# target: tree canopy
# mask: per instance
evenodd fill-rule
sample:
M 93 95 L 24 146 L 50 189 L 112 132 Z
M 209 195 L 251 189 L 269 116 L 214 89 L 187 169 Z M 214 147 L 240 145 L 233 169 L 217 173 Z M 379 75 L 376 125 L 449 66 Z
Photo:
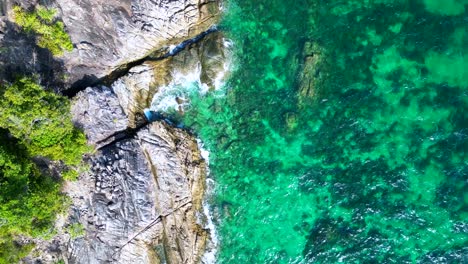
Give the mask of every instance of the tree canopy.
M 49 236 L 53 233 L 52 224 L 57 214 L 65 208 L 67 199 L 60 191 L 60 182 L 49 175 L 42 174 L 34 162 L 33 157 L 40 157 L 63 164 L 69 172 L 78 169 L 82 160 L 82 155 L 91 150 L 86 144 L 86 139 L 83 133 L 73 126 L 68 99 L 45 90 L 32 78 L 24 77 L 9 85 L 0 87 L 0 139 L 0 263 L 13 263 L 26 254 L 31 245 L 20 245 L 15 242 L 15 236 L 19 235 L 34 236 Z

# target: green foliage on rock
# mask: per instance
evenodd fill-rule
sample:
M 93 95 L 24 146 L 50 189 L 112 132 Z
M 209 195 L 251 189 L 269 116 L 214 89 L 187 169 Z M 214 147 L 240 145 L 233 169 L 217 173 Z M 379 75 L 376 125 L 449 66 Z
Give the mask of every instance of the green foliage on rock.
M 43 156 L 53 160 L 62 160 L 68 165 L 79 165 L 81 161 L 81 155 L 90 150 L 86 143 L 86 139 L 83 133 L 73 126 L 71 121 L 70 108 L 69 102 L 66 98 L 44 90 L 32 78 L 21 78 L 11 85 L 0 90 L 0 95 L 2 99 L 0 102 L 0 111 L 3 113 L 0 116 L 0 127 L 7 129 L 16 138 L 20 139 L 32 156 Z
M 31 248 L 31 245 L 20 245 L 15 241 L 14 236 L 19 235 L 40 236 L 48 233 L 52 222 L 57 212 L 61 211 L 64 207 L 65 198 L 59 193 L 59 184 L 48 176 L 41 175 L 33 162 L 29 159 L 29 155 L 26 148 L 20 143 L 11 137 L 7 131 L 2 129 L 0 132 L 0 244 L 0 263 L 16 263 L 18 259 L 25 256 Z
M 66 98 L 44 90 L 31 78 L 20 78 L 12 84 L 0 88 L 0 142 L 0 263 L 14 263 L 28 252 L 29 245 L 19 245 L 16 241 L 18 235 L 48 238 L 53 232 L 52 225 L 56 214 L 64 210 L 68 200 L 60 193 L 60 182 L 48 175 L 42 175 L 31 157 L 43 157 L 53 161 L 60 161 L 65 164 L 67 173 L 75 177 L 79 173 L 74 170 L 81 168 L 82 155 L 91 150 L 86 144 L 86 139 L 83 133 L 72 125 L 69 102 Z
M 84 226 L 80 223 L 73 223 L 67 227 L 67 233 L 69 233 L 71 238 L 73 239 L 84 236 L 85 234 Z
M 34 245 L 32 244 L 24 245 L 20 245 L 16 242 L 10 237 L 0 237 L 0 264 L 5 264 L 18 263 L 20 259 L 26 256 L 30 251 Z
M 73 47 L 70 37 L 65 31 L 63 22 L 54 20 L 56 12 L 57 11 L 40 6 L 38 6 L 34 12 L 29 12 L 18 6 L 13 7 L 15 22 L 27 32 L 32 32 L 38 35 L 37 43 L 39 47 L 46 48 L 54 55 L 58 56 L 62 55 L 66 51 L 71 51 Z

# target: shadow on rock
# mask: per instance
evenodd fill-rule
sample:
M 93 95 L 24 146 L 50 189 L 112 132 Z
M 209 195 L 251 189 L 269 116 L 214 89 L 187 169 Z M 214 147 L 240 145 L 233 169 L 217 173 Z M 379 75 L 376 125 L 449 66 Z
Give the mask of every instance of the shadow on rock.
M 77 95 L 77 93 L 83 90 L 88 87 L 91 87 L 97 85 L 101 82 L 102 82 L 102 79 L 100 79 L 94 75 L 90 75 L 86 74 L 80 79 L 76 81 L 72 84 L 71 85 L 69 89 L 63 91 L 63 95 L 70 97 L 73 97 Z
M 20 28 L 13 23 L 0 17 L 0 81 L 13 82 L 19 76 L 25 76 L 37 75 L 41 83 L 44 87 L 49 87 L 59 92 L 63 89 L 64 81 L 66 77 L 64 73 L 64 67 L 62 61 L 54 57 L 50 51 L 46 49 L 38 47 L 36 43 L 36 37 L 34 34 L 22 32 Z

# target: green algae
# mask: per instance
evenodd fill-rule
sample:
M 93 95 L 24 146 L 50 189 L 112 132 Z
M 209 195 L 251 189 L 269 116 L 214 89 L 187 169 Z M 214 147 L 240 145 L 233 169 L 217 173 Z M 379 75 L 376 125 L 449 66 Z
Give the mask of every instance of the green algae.
M 429 262 L 462 263 L 468 254 L 468 201 L 466 176 L 468 172 L 468 121 L 466 113 L 468 107 L 466 53 L 466 20 L 468 16 L 461 1 L 445 1 L 445 8 L 434 1 L 261 1 L 231 0 L 227 5 L 222 27 L 233 42 L 235 68 L 223 90 L 202 95 L 193 92 L 190 107 L 184 116 L 174 116 L 196 132 L 210 151 L 210 175 L 217 183 L 215 199 L 211 201 L 217 220 L 221 242 L 218 262 L 223 263 L 399 263 Z M 305 101 L 300 98 L 300 72 L 305 69 L 303 48 L 310 41 L 321 47 L 320 60 L 315 69 L 314 97 Z

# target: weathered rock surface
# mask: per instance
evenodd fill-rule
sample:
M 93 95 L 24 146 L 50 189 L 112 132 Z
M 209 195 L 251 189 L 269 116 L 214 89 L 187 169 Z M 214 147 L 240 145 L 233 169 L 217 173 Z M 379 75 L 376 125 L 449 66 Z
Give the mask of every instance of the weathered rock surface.
M 141 113 L 143 109 L 150 106 L 154 96 L 161 92 L 161 87 L 177 84 L 192 75 L 210 90 L 222 81 L 226 66 L 223 37 L 219 32 L 211 33 L 196 43 L 191 43 L 175 56 L 170 52 L 177 44 L 200 34 L 217 22 L 219 9 L 219 0 L 49 0 L 5 0 L 0 3 L 0 81 L 13 74 L 38 74 L 45 84 L 62 83 L 67 89 L 72 85 L 83 87 L 102 78 L 112 82 L 116 72 L 140 61 L 145 62 L 132 68 L 109 88 L 104 86 L 86 88 L 73 98 L 72 110 L 73 122 L 85 131 L 89 143 L 97 146 L 97 152 L 86 157 L 91 169 L 81 174 L 77 182 L 65 182 L 64 191 L 72 199 L 68 214 L 60 216 L 56 224 L 57 234 L 49 241 L 35 239 L 36 248 L 31 255 L 24 259 L 24 263 L 54 263 L 62 258 L 67 263 L 200 263 L 210 234 L 202 221 L 206 218 L 202 211 L 206 165 L 197 146 L 196 140 L 187 132 L 162 122 L 144 124 Z M 12 21 L 11 12 L 13 5 L 18 4 L 30 9 L 39 3 L 58 10 L 58 19 L 62 20 L 74 44 L 74 50 L 61 57 L 53 57 L 49 51 L 37 47 L 33 35 L 22 32 Z M 66 228 L 78 224 L 83 226 L 85 232 L 76 237 Z M 172 55 L 161 60 L 160 55 L 168 53 Z M 182 104 L 183 98 L 176 102 Z
M 156 183 L 156 207 L 161 216 L 162 231 L 159 237 L 165 252 L 164 256 L 159 256 L 159 260 L 166 259 L 167 263 L 198 263 L 204 251 L 208 236 L 207 232 L 197 222 L 197 215 L 202 214 L 202 201 L 204 190 L 206 165 L 200 154 L 196 141 L 185 132 L 179 129 L 169 127 L 163 123 L 155 122 L 138 133 L 141 147 L 151 166 Z
M 200 218 L 205 179 L 205 164 L 200 154 L 195 139 L 184 131 L 156 122 L 143 127 L 135 135 L 104 147 L 90 158 L 91 171 L 81 176 L 78 182 L 68 183 L 66 190 L 73 199 L 71 218 L 83 224 L 86 231 L 86 236 L 71 241 L 66 255 L 69 263 L 198 263 L 203 253 L 209 233 L 196 220 Z M 120 129 L 120 125 L 110 126 L 103 125 L 110 120 L 116 120 L 116 124 L 125 124 L 126 116 L 116 109 L 117 98 L 107 87 L 87 89 L 79 94 L 73 108 L 75 121 L 83 126 L 90 142 L 95 142 L 109 134 Z M 85 111 L 93 115 L 86 116 Z
M 92 194 L 88 203 L 77 210 L 81 213 L 78 217 L 85 226 L 86 234 L 83 238 L 72 241 L 68 255 L 68 263 L 133 263 L 151 263 L 152 255 L 151 248 L 153 239 L 157 239 L 158 229 L 156 225 L 149 229 L 129 243 L 127 242 L 159 217 L 159 213 L 155 207 L 155 186 L 153 176 L 144 156 L 139 148 L 138 141 L 133 139 L 119 141 L 115 144 L 104 149 L 90 160 L 92 165 L 88 180 L 94 181 L 95 185 L 89 190 Z
M 206 218 L 202 209 L 202 203 L 205 187 L 206 166 L 194 137 L 179 128 L 174 128 L 163 122 L 147 124 L 114 141 L 102 140 L 120 133 L 126 133 L 127 118 L 119 104 L 117 96 L 108 87 L 92 87 L 80 92 L 73 101 L 72 110 L 74 122 L 84 130 L 90 143 L 100 145 L 101 149 L 87 158 L 91 170 L 81 174 L 78 181 L 65 183 L 64 190 L 71 199 L 71 204 L 68 214 L 60 217 L 56 224 L 56 229 L 60 231 L 51 241 L 34 240 L 37 246 L 31 255 L 24 260 L 25 263 L 53 263 L 62 258 L 67 263 L 97 264 L 102 263 L 200 263 L 209 238 L 209 231 L 204 227 Z M 78 237 L 72 237 L 66 227 L 78 223 L 84 227 L 84 234 Z
M 131 69 L 127 75 L 119 79 L 113 83 L 112 88 L 119 98 L 121 105 L 128 117 L 128 122 L 131 127 L 135 127 L 138 119 L 142 118 L 138 115 L 144 112 L 142 111 L 148 107 L 151 102 L 151 97 L 156 91 L 156 85 L 155 80 L 156 80 L 154 68 L 147 64 L 142 64 L 144 65 L 137 66 Z M 159 75 L 158 78 L 164 79 L 165 75 Z
M 17 56 L 23 60 L 27 59 L 31 69 L 38 68 L 44 63 L 33 61 L 29 55 L 51 57 L 46 62 L 57 61 L 53 68 L 57 73 L 64 68 L 66 77 L 62 80 L 67 84 L 73 84 L 77 86 L 84 86 L 89 85 L 131 62 L 145 57 L 154 52 L 161 53 L 169 50 L 169 46 L 191 38 L 206 30 L 218 21 L 219 15 L 219 0 L 163 0 L 159 1 L 143 0 L 52 0 L 40 3 L 59 10 L 58 14 L 71 38 L 75 49 L 60 58 L 54 58 L 47 53 L 29 46 L 35 42 L 28 40 L 28 45 L 16 47 L 16 53 L 10 51 L 9 54 Z M 28 9 L 38 4 L 38 0 L 25 0 L 21 1 L 5 0 L 0 5 L 0 19 L 12 25 L 0 24 L 0 32 L 10 31 L 18 34 L 19 30 L 12 24 L 11 9 L 17 3 Z M 10 62 L 3 67 L 11 67 L 19 63 L 14 60 L 6 60 Z M 0 47 L 7 46 L 14 50 L 14 47 L 0 41 Z
M 73 115 L 73 120 L 77 126 L 86 131 L 86 135 L 89 143 L 95 145 L 107 140 L 120 131 L 125 131 L 128 126 L 127 118 L 115 95 L 110 88 L 103 86 L 99 87 L 89 88 L 79 93 L 74 97 L 71 111 Z

